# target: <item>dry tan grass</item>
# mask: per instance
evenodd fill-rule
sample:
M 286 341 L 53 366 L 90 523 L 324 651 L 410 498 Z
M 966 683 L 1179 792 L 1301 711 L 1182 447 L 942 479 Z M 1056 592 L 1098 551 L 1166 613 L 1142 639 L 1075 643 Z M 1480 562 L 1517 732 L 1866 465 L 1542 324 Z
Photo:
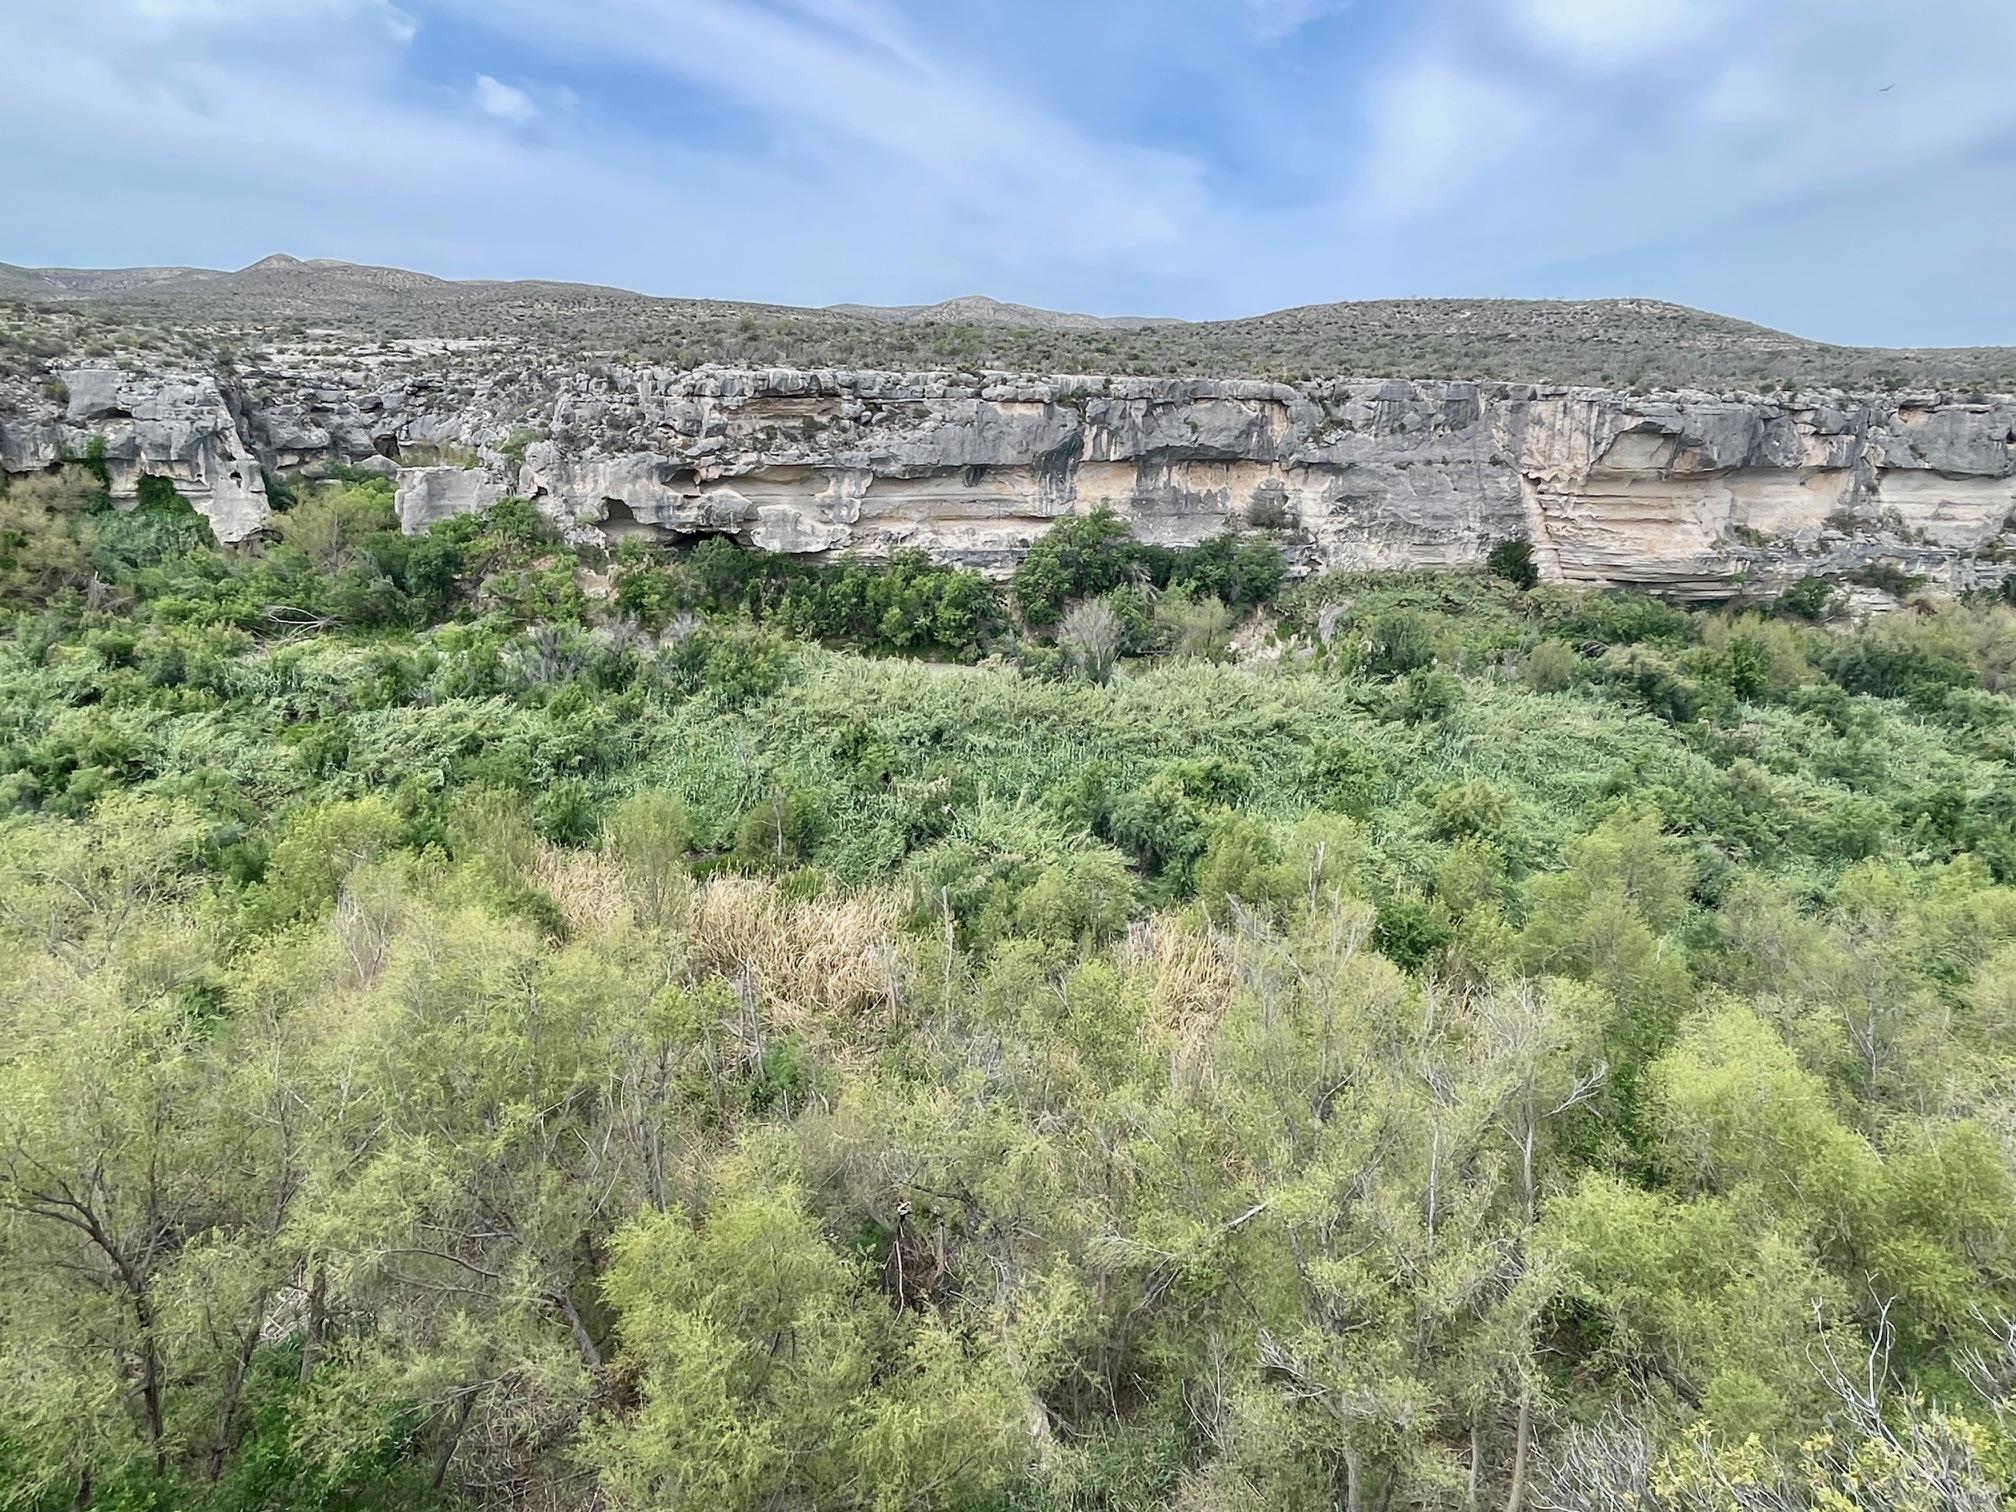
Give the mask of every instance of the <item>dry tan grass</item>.
M 762 1003 L 765 1021 L 778 1028 L 816 1030 L 828 1038 L 846 1021 L 887 1020 L 897 1008 L 897 939 L 901 918 L 900 900 L 887 891 L 866 891 L 843 897 L 799 901 L 783 898 L 774 884 L 755 878 L 726 876 L 709 879 L 694 890 L 689 928 L 695 966 L 731 978 L 747 977 Z
M 753 990 L 766 1029 L 818 1029 L 820 1038 L 844 1038 L 844 1027 L 861 1028 L 864 1020 L 885 1022 L 896 1006 L 899 987 L 898 955 L 902 905 L 894 893 L 874 891 L 802 901 L 785 898 L 769 880 L 729 875 L 692 885 L 684 908 L 691 966 L 698 975 L 719 975 Z M 591 851 L 543 845 L 528 878 L 553 898 L 572 931 L 597 932 L 626 925 L 632 915 L 620 864 L 610 856 Z
M 530 880 L 554 899 L 571 931 L 588 932 L 612 928 L 628 916 L 629 907 L 619 866 L 611 859 L 597 852 L 543 845 L 530 871 Z
M 1182 1054 L 1193 1052 L 1219 1021 L 1236 988 L 1233 967 L 1217 940 L 1181 927 L 1171 915 L 1159 915 L 1133 924 L 1121 949 L 1124 960 L 1132 968 L 1148 974 L 1148 1000 L 1158 1025 L 1174 1037 Z

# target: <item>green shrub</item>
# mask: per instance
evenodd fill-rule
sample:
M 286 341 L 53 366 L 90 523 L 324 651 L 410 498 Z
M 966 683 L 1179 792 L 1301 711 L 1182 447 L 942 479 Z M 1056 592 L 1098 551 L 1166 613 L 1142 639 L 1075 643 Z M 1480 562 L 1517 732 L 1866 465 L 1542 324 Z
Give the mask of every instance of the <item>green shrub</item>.
M 1230 634 L 1234 621 L 1232 612 L 1216 597 L 1193 598 L 1187 591 L 1171 590 L 1160 597 L 1155 605 L 1154 620 L 1168 653 L 1183 658 L 1202 660 L 1224 660 L 1230 655 Z
M 738 865 L 758 871 L 780 871 L 790 869 L 808 860 L 826 827 L 825 816 L 812 796 L 785 784 L 773 784 L 761 799 L 746 813 L 736 831 L 733 858 Z
M 1069 600 L 1100 596 L 1120 583 L 1138 557 L 1127 526 L 1111 510 L 1101 509 L 1090 514 L 1057 520 L 1029 549 L 1013 574 L 1012 590 L 1023 621 L 1038 627 L 1056 624 Z
M 1924 709 L 1940 707 L 1950 691 L 1974 687 L 1977 679 L 1971 667 L 1952 656 L 1904 642 L 1862 635 L 1828 640 L 1819 651 L 1818 665 L 1833 681 L 1848 692 L 1902 699 Z
M 1649 641 L 1679 646 L 1693 639 L 1694 625 L 1685 609 L 1636 590 L 1587 591 L 1547 589 L 1540 594 L 1542 615 L 1553 633 L 1573 643 L 1592 640 L 1615 648 Z
M 1907 599 L 1921 588 L 1925 581 L 1924 576 L 1910 573 L 1893 563 L 1878 562 L 1866 564 L 1851 570 L 1847 575 L 1849 581 L 1890 595 L 1900 600 Z
M 298 812 L 279 827 L 260 884 L 247 894 L 247 916 L 253 928 L 271 928 L 328 908 L 344 881 L 356 867 L 392 848 L 406 830 L 403 822 L 386 799 L 372 796 L 321 805 Z
M 1388 706 L 1391 716 L 1408 724 L 1432 723 L 1448 718 L 1461 701 L 1461 685 L 1453 675 L 1440 669 L 1423 667 L 1409 673 L 1393 687 Z
M 1439 901 L 1426 898 L 1417 889 L 1403 889 L 1378 904 L 1373 938 L 1380 952 L 1403 969 L 1419 971 L 1448 944 L 1451 937 L 1451 926 L 1445 906 Z
M 1398 609 L 1378 615 L 1366 627 L 1369 670 L 1382 677 L 1401 677 L 1432 664 L 1435 656 L 1432 628 L 1426 616 L 1412 609 Z
M 52 473 L 31 475 L 14 481 L 0 494 L 0 600 L 41 606 L 64 594 L 81 590 L 91 580 L 96 529 L 92 515 L 102 501 L 102 484 L 89 469 L 71 463 Z
M 1023 933 L 1043 939 L 1100 944 L 1123 932 L 1135 908 L 1135 887 L 1122 858 L 1111 850 L 1098 849 L 1077 853 L 1043 869 L 1015 901 L 1016 922 Z
M 1433 794 L 1429 802 L 1429 829 L 1438 839 L 1455 841 L 1471 838 L 1500 839 L 1506 834 L 1517 813 L 1517 801 L 1512 795 L 1483 779 L 1448 786 Z
M 1316 744 L 1304 758 L 1302 779 L 1313 803 L 1322 808 L 1359 819 L 1368 815 L 1385 774 L 1382 764 L 1367 748 L 1352 740 L 1332 739 Z
M 1248 816 L 1229 814 L 1212 826 L 1209 842 L 1196 867 L 1195 890 L 1200 901 L 1211 916 L 1222 919 L 1234 902 L 1260 909 L 1281 901 L 1278 871 L 1282 851 L 1270 825 Z
M 1526 657 L 1522 670 L 1522 677 L 1527 686 L 1540 693 L 1561 692 L 1575 685 L 1582 676 L 1581 660 L 1567 643 L 1557 638 L 1548 638 L 1538 643 Z
M 1808 574 L 1780 595 L 1774 608 L 1780 615 L 1818 623 L 1828 618 L 1837 609 L 1840 596 L 1838 589 L 1823 579 Z
M 1487 570 L 1523 590 L 1529 590 L 1538 585 L 1539 576 L 1531 545 L 1523 539 L 1506 540 L 1491 549 L 1486 558 Z
M 1241 800 L 1251 785 L 1252 773 L 1243 765 L 1216 758 L 1167 764 L 1142 786 L 1115 797 L 1108 813 L 1108 830 L 1114 840 L 1151 872 L 1168 874 L 1177 885 L 1188 887 L 1191 868 L 1207 847 L 1212 824 L 1220 814 Z
M 616 566 L 618 606 L 650 628 L 659 628 L 685 609 L 706 609 L 743 616 L 795 637 L 867 649 L 934 654 L 970 661 L 998 631 L 1001 619 L 997 593 L 977 572 L 936 565 L 918 551 L 897 553 L 888 563 L 813 564 L 779 553 L 742 549 L 726 537 L 712 537 L 682 556 L 627 542 L 618 550 Z
M 1271 601 L 1286 577 L 1286 562 L 1273 542 L 1225 533 L 1187 549 L 1151 546 L 1135 540 L 1119 516 L 1104 508 L 1087 515 L 1060 519 L 1032 545 L 1014 574 L 1011 590 L 1024 622 L 1033 627 L 1055 625 L 1069 601 L 1103 596 L 1135 579 L 1157 588 L 1182 587 L 1194 597 L 1214 597 L 1235 608 Z

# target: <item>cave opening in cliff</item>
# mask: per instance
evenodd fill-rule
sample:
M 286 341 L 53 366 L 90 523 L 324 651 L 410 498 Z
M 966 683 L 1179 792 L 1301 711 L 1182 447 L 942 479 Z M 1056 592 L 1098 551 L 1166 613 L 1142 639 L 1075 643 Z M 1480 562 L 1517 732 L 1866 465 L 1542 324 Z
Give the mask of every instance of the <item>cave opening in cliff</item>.
M 639 536 L 656 540 L 665 540 L 674 533 L 656 522 L 640 520 L 624 499 L 606 496 L 602 500 L 603 515 L 600 525 L 606 536 L 613 540 Z

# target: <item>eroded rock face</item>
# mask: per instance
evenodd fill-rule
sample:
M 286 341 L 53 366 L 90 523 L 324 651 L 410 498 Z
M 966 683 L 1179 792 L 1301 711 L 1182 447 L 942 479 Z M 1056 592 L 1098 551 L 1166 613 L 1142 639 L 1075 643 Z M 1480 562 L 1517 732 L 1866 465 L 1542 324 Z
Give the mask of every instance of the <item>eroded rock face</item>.
M 37 470 L 86 453 L 94 437 L 102 440 L 113 500 L 127 505 L 136 499 L 141 478 L 151 476 L 165 478 L 209 520 L 220 542 L 238 542 L 264 527 L 271 513 L 258 457 L 214 376 L 133 374 L 118 368 L 78 368 L 60 371 L 50 414 L 9 415 L 0 409 L 0 461 L 10 473 Z
M 395 473 L 400 518 L 408 530 L 521 493 L 577 538 L 728 534 L 762 550 L 878 557 L 909 549 L 1001 573 L 1059 516 L 1111 506 L 1147 540 L 1186 545 L 1231 527 L 1274 531 L 1296 569 L 1470 565 L 1506 538 L 1530 539 L 1545 575 L 1570 582 L 1633 584 L 1704 598 L 1887 561 L 1956 589 L 1999 580 L 2016 493 L 2016 400 L 2006 398 L 1658 395 L 1445 382 L 1322 381 L 1292 386 L 1252 381 L 602 367 L 513 370 L 497 356 L 440 349 L 331 364 L 269 352 L 261 369 L 227 385 L 210 375 L 68 370 L 66 403 L 0 394 L 0 458 L 11 472 L 48 465 L 103 434 L 116 492 L 129 495 L 145 473 L 170 478 L 228 542 L 258 531 L 267 514 L 258 462 L 285 473 L 339 460 Z

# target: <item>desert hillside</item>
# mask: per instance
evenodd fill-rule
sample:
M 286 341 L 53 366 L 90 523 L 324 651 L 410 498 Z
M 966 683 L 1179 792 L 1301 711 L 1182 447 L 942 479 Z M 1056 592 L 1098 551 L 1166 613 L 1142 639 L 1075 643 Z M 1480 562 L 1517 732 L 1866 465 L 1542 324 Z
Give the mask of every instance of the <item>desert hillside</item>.
M 2016 390 L 2016 349 L 1873 349 L 1831 345 L 1658 300 L 1391 299 L 1315 305 L 1229 320 L 1200 322 L 1065 314 L 973 296 L 925 306 L 810 309 L 648 296 L 611 288 L 555 282 L 457 282 L 401 270 L 275 255 L 237 271 L 176 268 L 85 270 L 0 267 L 0 298 L 74 305 L 91 321 L 141 345 L 161 326 L 245 333 L 307 325 L 335 327 L 353 340 L 370 335 L 469 337 L 508 333 L 646 364 L 931 369 L 1269 378 L 1374 377 L 1489 380 L 1617 387 L 1768 391 L 1784 388 Z

